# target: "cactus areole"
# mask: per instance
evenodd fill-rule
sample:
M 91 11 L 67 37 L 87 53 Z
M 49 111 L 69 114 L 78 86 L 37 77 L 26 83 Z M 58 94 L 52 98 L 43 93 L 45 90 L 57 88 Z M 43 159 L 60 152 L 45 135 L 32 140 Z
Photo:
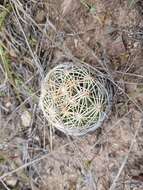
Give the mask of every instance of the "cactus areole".
M 105 74 L 99 71 L 93 69 L 89 66 L 70 62 L 65 62 L 67 63 L 60 64 L 49 71 L 47 75 L 42 83 L 40 101 L 40 105 L 44 115 L 51 125 L 68 135 L 79 136 L 84 135 L 89 132 L 93 131 L 101 126 L 102 122 L 106 119 L 109 112 L 111 108 L 112 96 L 113 95 L 112 86 L 110 81 Z

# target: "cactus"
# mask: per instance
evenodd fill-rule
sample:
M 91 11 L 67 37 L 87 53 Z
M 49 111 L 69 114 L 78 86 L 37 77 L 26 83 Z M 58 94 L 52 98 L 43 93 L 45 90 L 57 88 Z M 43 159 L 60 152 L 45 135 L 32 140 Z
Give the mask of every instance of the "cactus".
M 43 82 L 41 90 L 40 105 L 43 112 L 48 121 L 54 126 L 61 131 L 69 135 L 78 136 L 86 134 L 88 132 L 93 131 L 97 128 L 101 126 L 101 124 L 106 117 L 111 107 L 112 98 L 113 92 L 111 83 L 103 73 L 95 71 L 89 66 L 85 66 L 81 64 L 75 64 L 71 62 L 68 63 L 60 64 L 54 68 L 48 73 Z

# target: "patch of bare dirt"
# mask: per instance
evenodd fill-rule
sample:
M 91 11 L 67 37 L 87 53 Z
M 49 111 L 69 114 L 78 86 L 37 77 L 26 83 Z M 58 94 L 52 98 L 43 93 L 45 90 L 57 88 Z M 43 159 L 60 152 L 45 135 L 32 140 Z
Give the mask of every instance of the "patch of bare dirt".
M 122 0 L 83 0 L 79 1 L 73 0 L 48 0 L 44 1 L 8 0 L 0 3 L 4 7 L 0 8 L 2 12 L 6 7 L 9 11 L 0 30 L 0 47 L 4 50 L 3 55 L 0 50 L 0 182 L 1 180 L 0 189 L 43 190 L 134 190 L 143 190 L 143 167 L 142 152 L 143 142 L 142 138 L 143 132 L 142 124 L 143 88 L 143 65 L 142 60 L 143 56 L 142 52 L 143 44 L 143 14 L 142 10 L 143 4 L 140 0 L 134 2 Z M 90 64 L 95 67 L 102 69 L 108 73 L 116 85 L 113 106 L 108 120 L 104 122 L 102 127 L 93 133 L 79 138 L 68 137 L 62 133 L 51 128 L 45 119 L 39 107 L 39 99 L 41 82 L 44 77 L 51 67 L 65 60 L 76 60 Z

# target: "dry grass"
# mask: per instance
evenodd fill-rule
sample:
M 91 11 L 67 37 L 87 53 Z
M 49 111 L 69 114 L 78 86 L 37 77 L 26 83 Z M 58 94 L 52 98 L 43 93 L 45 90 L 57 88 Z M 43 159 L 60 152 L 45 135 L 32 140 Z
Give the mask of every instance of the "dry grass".
M 143 166 L 142 162 L 143 130 L 142 131 L 143 101 L 142 97 L 143 89 L 143 83 L 142 44 L 143 40 L 142 19 L 142 10 L 141 12 L 142 1 L 96 1 L 92 0 L 86 1 L 63 1 L 49 0 L 45 1 L 25 0 L 5 0 L 0 5 L 0 182 L 0 189 L 15 190 L 19 189 L 44 190 L 60 189 L 75 190 L 127 190 L 136 189 L 141 190 L 143 187 L 142 170 Z M 94 132 L 83 137 L 78 137 L 74 138 L 67 136 L 51 127 L 44 118 L 39 107 L 39 101 L 41 82 L 51 68 L 59 63 L 59 62 L 76 61 L 82 64 L 89 64 L 93 69 L 102 70 L 111 78 L 112 82 L 116 88 L 113 104 L 112 112 L 109 119 L 103 124 L 102 128 Z

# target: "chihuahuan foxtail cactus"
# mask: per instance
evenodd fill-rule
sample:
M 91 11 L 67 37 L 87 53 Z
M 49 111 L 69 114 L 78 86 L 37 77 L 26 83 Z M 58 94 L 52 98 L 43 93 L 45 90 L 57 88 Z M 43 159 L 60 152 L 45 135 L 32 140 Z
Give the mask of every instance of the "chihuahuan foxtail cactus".
M 43 112 L 48 121 L 55 127 L 61 131 L 69 135 L 78 136 L 86 134 L 88 132 L 93 131 L 99 127 L 103 121 L 107 116 L 108 112 L 110 111 L 112 98 L 112 88 L 111 83 L 106 77 L 103 73 L 95 71 L 89 67 L 81 64 L 75 64 L 71 62 L 66 62 L 68 63 L 60 64 L 54 68 L 48 73 L 43 82 L 41 90 L 40 104 Z

